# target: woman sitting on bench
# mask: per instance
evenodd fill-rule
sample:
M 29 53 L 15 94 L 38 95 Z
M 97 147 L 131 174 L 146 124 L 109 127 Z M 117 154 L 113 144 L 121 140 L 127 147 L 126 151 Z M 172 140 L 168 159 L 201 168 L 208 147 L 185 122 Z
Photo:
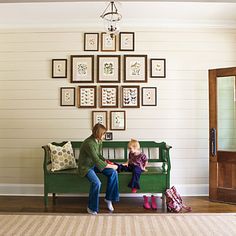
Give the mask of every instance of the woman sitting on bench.
M 98 177 L 96 173 L 101 173 L 108 177 L 106 192 L 105 201 L 109 210 L 114 211 L 113 207 L 112 202 L 116 202 L 119 201 L 118 179 L 118 175 L 116 170 L 118 166 L 113 164 L 108 164 L 105 159 L 101 154 L 102 144 L 102 140 L 105 138 L 106 128 L 102 125 L 98 123 L 93 127 L 92 131 L 92 135 L 85 140 L 81 146 L 80 151 L 78 166 L 79 173 L 82 177 L 86 177 L 89 181 L 91 183 L 89 195 L 89 200 L 87 210 L 88 213 L 95 215 L 99 212 L 99 195 L 101 186 L 101 182 Z

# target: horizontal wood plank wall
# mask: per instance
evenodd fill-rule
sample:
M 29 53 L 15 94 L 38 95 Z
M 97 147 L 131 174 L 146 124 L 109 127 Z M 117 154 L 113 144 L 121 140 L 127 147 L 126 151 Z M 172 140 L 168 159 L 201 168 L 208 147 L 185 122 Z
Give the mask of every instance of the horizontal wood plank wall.
M 114 131 L 113 135 L 115 140 L 127 140 L 131 138 L 146 140 L 164 141 L 173 146 L 171 153 L 172 165 L 171 184 L 190 186 L 190 195 L 192 190 L 191 186 L 208 185 L 208 69 L 220 67 L 231 67 L 236 65 L 236 30 L 212 29 L 174 29 L 145 31 L 136 29 L 136 52 L 116 52 L 112 53 L 100 52 L 83 52 L 83 30 L 75 29 L 42 30 L 0 30 L 0 180 L 0 184 L 43 184 L 43 172 L 42 168 L 43 156 L 42 146 L 52 141 L 75 140 L 82 140 L 90 134 L 91 124 L 91 109 L 79 109 L 75 107 L 59 107 L 59 87 L 79 85 L 70 83 L 70 71 L 67 79 L 51 79 L 51 59 L 62 58 L 70 59 L 70 55 L 88 54 L 99 55 L 113 54 L 117 55 L 132 54 L 147 54 L 149 58 L 167 58 L 167 75 L 165 79 L 149 78 L 148 83 L 139 86 L 158 86 L 158 107 L 142 107 L 138 109 L 126 109 L 127 115 L 127 130 L 122 132 Z M 96 32 L 96 29 L 89 29 L 90 32 Z M 207 194 L 207 190 L 198 194 Z

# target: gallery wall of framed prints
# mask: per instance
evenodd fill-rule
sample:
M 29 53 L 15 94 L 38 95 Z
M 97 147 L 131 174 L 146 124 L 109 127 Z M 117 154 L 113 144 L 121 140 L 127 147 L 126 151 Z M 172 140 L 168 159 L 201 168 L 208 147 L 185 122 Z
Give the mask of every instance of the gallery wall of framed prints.
M 60 106 L 76 106 L 80 109 L 98 109 L 91 111 L 91 124 L 92 128 L 97 122 L 103 124 L 109 130 L 118 131 L 126 130 L 126 109 L 137 108 L 151 106 L 158 107 L 158 92 L 157 87 L 143 86 L 144 83 L 148 85 L 148 78 L 166 78 L 166 58 L 148 58 L 148 55 L 135 53 L 135 32 L 122 32 L 112 37 L 104 32 L 100 33 L 86 32 L 84 35 L 84 50 L 85 54 L 70 55 L 70 83 L 77 84 L 77 87 L 60 87 Z M 67 58 L 61 59 L 52 59 L 52 78 L 67 78 L 68 74 L 67 69 L 68 65 Z M 113 140 L 111 131 L 106 138 L 108 140 Z M 117 53 L 118 49 L 122 54 Z M 90 53 L 95 51 L 96 54 Z M 119 110 L 120 107 L 124 110 Z

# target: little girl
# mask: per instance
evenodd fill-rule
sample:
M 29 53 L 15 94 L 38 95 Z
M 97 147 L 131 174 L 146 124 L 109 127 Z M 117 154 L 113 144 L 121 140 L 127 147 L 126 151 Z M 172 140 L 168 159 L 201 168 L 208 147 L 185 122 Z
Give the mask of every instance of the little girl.
M 128 185 L 132 190 L 132 193 L 136 193 L 138 188 L 139 190 L 140 188 L 139 180 L 141 175 L 142 171 L 147 171 L 146 167 L 148 163 L 148 161 L 146 155 L 140 151 L 140 145 L 138 141 L 133 139 L 131 139 L 131 140 L 128 144 L 129 153 L 129 157 L 128 162 L 127 162 L 123 164 L 113 163 L 111 162 L 112 164 L 116 164 L 118 167 L 117 171 L 120 172 L 124 171 L 127 172 L 132 172 L 132 176 L 131 180 Z M 146 209 L 151 209 L 156 210 L 157 208 L 156 202 L 156 198 L 153 194 L 151 197 L 151 207 L 148 200 L 148 196 L 144 195 L 143 197 L 144 201 L 143 207 Z
M 128 162 L 123 164 L 123 168 L 121 170 L 127 171 L 131 171 L 132 172 L 132 176 L 131 180 L 128 185 L 128 187 L 132 188 L 132 193 L 136 193 L 138 188 L 139 190 L 140 188 L 139 180 L 141 175 L 141 174 L 143 171 L 147 171 L 146 168 L 148 162 L 147 159 L 146 155 L 140 151 L 140 145 L 138 141 L 133 139 L 131 139 L 131 140 L 128 144 L 129 154 L 129 158 Z

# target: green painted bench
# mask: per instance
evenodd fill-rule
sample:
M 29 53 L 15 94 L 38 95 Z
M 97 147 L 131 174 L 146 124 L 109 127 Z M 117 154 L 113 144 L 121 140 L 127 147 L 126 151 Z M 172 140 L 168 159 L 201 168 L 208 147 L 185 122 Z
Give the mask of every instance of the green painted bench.
M 147 155 L 149 164 L 148 163 L 147 172 L 143 172 L 140 178 L 140 184 L 141 188 L 137 193 L 153 193 L 151 194 L 162 193 L 163 200 L 165 191 L 165 190 L 170 187 L 170 173 L 171 167 L 169 151 L 171 147 L 164 142 L 158 143 L 151 141 L 140 141 L 141 150 Z M 53 193 L 53 201 L 55 204 L 55 197 L 58 193 L 62 194 L 89 193 L 90 184 L 86 178 L 79 176 L 78 169 L 73 169 L 51 172 L 51 165 L 50 150 L 47 145 L 42 147 L 44 150 L 44 162 L 43 166 L 44 172 L 44 203 L 46 207 L 48 204 L 48 194 Z M 127 141 L 103 141 L 103 156 L 111 161 L 123 163 L 127 161 L 128 156 Z M 121 172 L 119 175 L 119 193 L 131 193 L 131 189 L 127 187 L 129 181 L 130 181 L 132 173 L 130 172 Z M 79 155 L 79 149 L 82 143 L 79 141 L 71 141 L 76 159 Z M 98 174 L 100 181 L 101 179 L 102 185 L 101 192 L 104 193 L 106 188 L 106 177 L 101 174 Z M 63 146 L 65 142 L 52 144 Z

